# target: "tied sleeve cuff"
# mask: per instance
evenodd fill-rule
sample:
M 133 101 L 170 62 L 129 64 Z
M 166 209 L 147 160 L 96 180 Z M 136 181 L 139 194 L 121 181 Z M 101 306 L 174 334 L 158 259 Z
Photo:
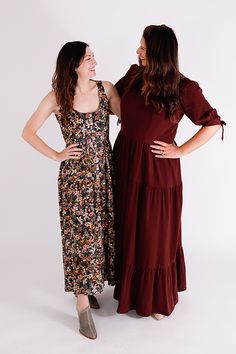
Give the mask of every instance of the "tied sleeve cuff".
M 203 95 L 202 90 L 197 82 L 187 78 L 183 78 L 180 83 L 180 101 L 183 112 L 185 114 L 189 117 L 194 124 L 204 126 L 202 127 L 217 125 L 221 125 L 222 131 L 221 139 L 224 140 L 224 126 L 226 124 L 220 117 L 217 112 L 217 110 L 212 107 Z
M 222 132 L 221 139 L 223 142 L 224 138 L 224 125 L 226 125 L 226 122 L 222 120 L 220 121 Z
M 224 125 L 226 125 L 225 121 L 221 120 L 219 116 L 218 116 L 216 117 L 214 118 L 216 119 L 212 119 L 207 122 L 204 124 L 201 125 L 204 127 L 217 125 L 221 125 L 222 132 L 221 137 L 222 142 L 224 139 Z

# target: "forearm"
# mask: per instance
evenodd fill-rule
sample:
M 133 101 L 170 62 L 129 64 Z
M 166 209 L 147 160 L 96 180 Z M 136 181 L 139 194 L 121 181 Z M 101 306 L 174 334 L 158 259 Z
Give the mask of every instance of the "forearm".
M 112 114 L 116 115 L 118 118 L 121 118 L 120 109 L 120 102 L 118 101 L 114 102 L 113 101 L 110 105 L 111 113 Z
M 23 131 L 22 136 L 23 139 L 27 142 L 34 148 L 41 153 L 47 157 L 53 160 L 57 161 L 57 151 L 56 151 L 48 146 L 36 133 L 27 134 L 27 133 Z
M 118 93 L 115 87 L 110 83 L 106 82 L 106 86 L 108 83 L 107 91 L 108 89 L 107 97 L 108 95 L 110 110 L 111 114 L 115 114 L 119 119 L 120 117 L 120 98 Z
M 191 138 L 179 147 L 182 156 L 186 155 L 190 153 L 199 148 L 212 138 L 215 134 L 221 127 L 221 125 L 212 125 L 214 126 L 209 126 L 203 127 Z

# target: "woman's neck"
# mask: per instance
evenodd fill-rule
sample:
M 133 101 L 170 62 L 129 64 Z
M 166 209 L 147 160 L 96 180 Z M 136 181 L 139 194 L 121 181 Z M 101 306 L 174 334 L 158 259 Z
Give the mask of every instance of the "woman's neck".
M 84 94 L 88 93 L 91 89 L 93 85 L 92 84 L 92 80 L 91 80 L 88 78 L 79 78 L 77 82 L 76 88 L 75 90 L 75 94 Z

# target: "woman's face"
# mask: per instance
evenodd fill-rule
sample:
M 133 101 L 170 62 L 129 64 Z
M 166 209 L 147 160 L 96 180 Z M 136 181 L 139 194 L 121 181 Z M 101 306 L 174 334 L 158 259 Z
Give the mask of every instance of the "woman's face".
M 146 46 L 144 38 L 142 36 L 140 43 L 140 45 L 136 52 L 138 55 L 141 62 L 143 66 L 146 66 L 147 62 L 146 55 Z
M 96 76 L 95 65 L 96 67 L 97 63 L 94 57 L 94 54 L 89 47 L 86 47 L 86 50 L 84 58 L 82 59 L 80 64 L 79 67 L 76 68 L 76 73 L 77 71 L 78 76 L 82 77 L 86 77 L 90 78 Z

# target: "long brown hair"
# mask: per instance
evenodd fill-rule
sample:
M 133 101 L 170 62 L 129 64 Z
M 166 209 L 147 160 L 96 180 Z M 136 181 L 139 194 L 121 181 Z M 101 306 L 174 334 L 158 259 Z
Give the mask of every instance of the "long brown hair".
M 78 41 L 74 41 L 72 42 L 67 42 L 61 49 L 58 55 L 56 65 L 56 69 L 52 79 L 52 86 L 56 96 L 57 104 L 59 105 L 62 118 L 65 120 L 69 112 L 72 110 L 75 92 L 78 76 L 75 70 L 80 64 L 85 54 L 86 48 L 88 44 Z
M 178 44 L 177 39 L 173 30 L 165 25 L 151 25 L 144 28 L 143 36 L 146 46 L 146 66 L 142 66 L 141 61 L 140 64 L 139 69 L 131 81 L 130 88 L 138 85 L 142 87 L 142 94 L 144 95 L 146 104 L 152 104 L 159 113 L 165 108 L 169 117 L 172 121 L 176 121 L 176 113 L 179 103 L 179 85 L 180 75 L 178 61 Z

